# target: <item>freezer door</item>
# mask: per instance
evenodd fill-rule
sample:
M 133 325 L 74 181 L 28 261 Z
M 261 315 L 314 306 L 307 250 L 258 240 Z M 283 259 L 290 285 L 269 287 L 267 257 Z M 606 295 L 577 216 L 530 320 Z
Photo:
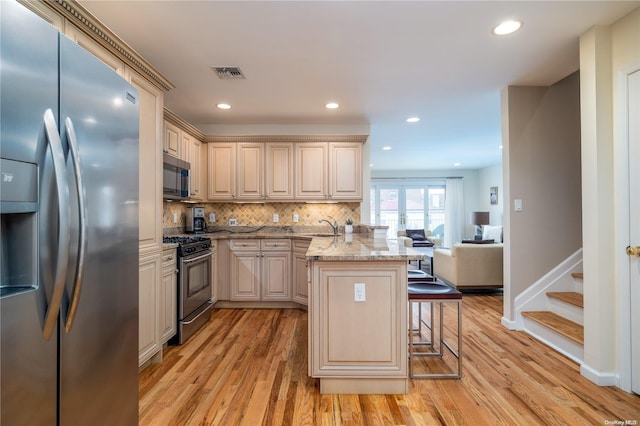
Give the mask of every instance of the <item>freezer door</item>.
M 22 292 L 8 292 L 0 300 L 0 425 L 56 425 L 57 367 L 57 326 L 49 340 L 43 338 L 44 320 L 52 289 L 47 287 L 52 283 L 13 274 L 17 252 L 30 252 L 32 247 L 39 247 L 36 216 L 41 217 L 41 213 L 3 213 L 0 233 L 2 274 L 0 286 L 4 288 L 15 286 L 15 280 L 26 279 L 24 284 L 35 288 Z M 58 71 L 57 30 L 19 4 L 12 1 L 0 1 L 0 79 L 2 87 L 0 91 L 0 157 L 36 165 L 38 158 L 45 154 L 50 158 L 44 133 L 43 115 L 50 108 L 54 116 L 58 116 Z M 33 277 L 48 273 L 38 265 L 37 256 L 33 255 Z M 44 165 L 38 165 L 39 175 Z
M 60 417 L 62 425 L 112 424 L 137 426 L 138 414 L 138 197 L 138 93 L 133 87 L 92 55 L 61 35 L 60 40 L 60 103 L 61 139 L 67 154 L 71 215 L 71 258 L 61 316 L 60 345 Z M 77 145 L 78 163 L 74 165 L 73 145 Z

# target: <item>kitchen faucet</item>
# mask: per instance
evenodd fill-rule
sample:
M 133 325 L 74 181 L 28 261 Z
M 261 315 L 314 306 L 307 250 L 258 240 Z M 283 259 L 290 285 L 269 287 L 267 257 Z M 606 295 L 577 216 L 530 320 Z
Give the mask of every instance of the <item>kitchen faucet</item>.
M 321 219 L 317 222 L 319 223 L 326 222 L 332 227 L 334 235 L 337 235 L 338 233 L 338 224 L 336 220 L 332 217 L 330 218 L 334 220 L 332 224 L 328 219 Z

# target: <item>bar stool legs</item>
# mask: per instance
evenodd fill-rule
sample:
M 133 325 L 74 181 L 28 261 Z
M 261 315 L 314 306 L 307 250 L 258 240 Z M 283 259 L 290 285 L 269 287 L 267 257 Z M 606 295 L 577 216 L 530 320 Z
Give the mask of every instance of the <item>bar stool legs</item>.
M 462 294 L 454 289 L 443 284 L 446 288 L 438 288 L 430 281 L 429 283 L 409 283 L 409 315 L 410 321 L 409 346 L 409 375 L 411 379 L 462 379 Z M 451 352 L 457 361 L 457 371 L 453 373 L 414 373 L 414 357 L 443 357 L 445 348 Z M 413 315 L 413 303 L 419 303 L 418 333 L 421 338 L 421 324 L 422 320 L 421 303 L 430 303 L 431 324 L 430 322 L 431 342 L 414 342 Z M 457 321 L 457 350 L 450 345 L 444 334 L 444 323 L 445 303 L 457 303 L 458 316 Z M 434 331 L 434 309 L 436 305 L 439 309 L 438 327 L 439 335 L 439 346 L 435 348 Z M 429 346 L 433 350 L 429 352 L 416 352 L 416 346 Z

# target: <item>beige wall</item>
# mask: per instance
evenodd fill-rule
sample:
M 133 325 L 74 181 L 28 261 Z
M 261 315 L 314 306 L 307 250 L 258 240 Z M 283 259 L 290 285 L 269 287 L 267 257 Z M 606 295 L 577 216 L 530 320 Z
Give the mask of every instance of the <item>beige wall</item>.
M 629 391 L 631 373 L 628 337 L 620 337 L 630 332 L 630 312 L 622 312 L 619 299 L 629 285 L 628 262 L 623 252 L 628 240 L 628 221 L 623 219 L 627 194 L 622 193 L 627 185 L 619 170 L 626 169 L 627 157 L 622 135 L 626 130 L 619 125 L 621 115 L 626 112 L 620 107 L 624 102 L 619 91 L 626 71 L 640 68 L 640 7 L 612 25 L 592 28 L 580 38 L 582 120 L 584 243 L 584 262 L 585 334 L 584 363 L 581 367 L 581 373 L 600 385 L 618 385 Z
M 582 246 L 581 227 L 580 107 L 579 88 L 579 74 L 575 73 L 549 87 L 509 87 L 503 90 L 503 173 L 505 177 L 504 206 L 505 244 L 505 283 L 504 316 L 509 321 L 513 321 L 513 304 L 515 298 L 549 271 L 563 261 Z M 522 199 L 523 211 L 517 213 L 513 209 L 514 199 Z
M 496 226 L 503 225 L 504 186 L 503 181 L 502 164 L 492 166 L 478 170 L 478 176 L 477 191 L 479 195 L 479 200 L 476 211 L 490 211 L 490 224 Z M 494 205 L 490 205 L 489 192 L 491 187 L 498 187 L 498 204 Z

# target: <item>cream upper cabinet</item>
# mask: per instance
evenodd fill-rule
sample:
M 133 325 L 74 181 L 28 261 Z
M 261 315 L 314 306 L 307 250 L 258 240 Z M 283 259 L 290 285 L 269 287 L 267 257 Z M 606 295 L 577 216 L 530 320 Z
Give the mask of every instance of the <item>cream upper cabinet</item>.
M 164 152 L 177 158 L 180 158 L 180 150 L 182 142 L 181 131 L 179 127 L 165 120 L 164 123 L 164 127 L 163 150 Z
M 159 252 L 162 248 L 162 151 L 161 147 L 163 95 L 162 91 L 135 72 L 130 72 L 131 83 L 139 92 L 138 103 L 139 107 L 139 241 L 141 254 L 147 252 L 154 251 Z
M 315 143 L 297 143 L 295 146 L 295 177 L 296 181 L 295 192 L 296 199 L 309 200 L 326 200 L 328 195 L 327 186 L 328 160 L 328 147 L 327 143 L 321 142 Z
M 211 137 L 208 141 L 207 188 L 207 199 L 211 201 L 255 201 L 259 200 L 272 201 L 362 201 L 362 149 L 363 137 L 345 137 L 344 141 L 335 138 L 327 137 L 331 142 L 324 141 L 318 136 L 302 138 L 298 141 L 290 137 L 282 137 L 286 140 L 280 143 L 276 137 Z
M 264 143 L 237 143 L 237 170 L 236 174 L 237 180 L 237 188 L 236 195 L 238 200 L 260 200 L 264 198 L 263 172 L 264 168 Z
M 266 200 L 293 200 L 294 196 L 294 143 L 279 143 L 271 142 L 265 144 L 266 153 L 265 164 Z
M 208 199 L 214 201 L 235 199 L 236 195 L 236 143 L 207 143 L 208 157 L 207 183 L 208 191 Z
M 203 199 L 202 182 L 202 154 L 203 144 L 195 138 L 191 137 L 188 146 L 188 161 L 190 164 L 191 192 L 191 197 L 195 199 Z
M 358 201 L 362 200 L 362 144 L 358 143 L 329 143 L 329 157 L 330 189 L 329 198 L 333 200 L 353 200 Z

